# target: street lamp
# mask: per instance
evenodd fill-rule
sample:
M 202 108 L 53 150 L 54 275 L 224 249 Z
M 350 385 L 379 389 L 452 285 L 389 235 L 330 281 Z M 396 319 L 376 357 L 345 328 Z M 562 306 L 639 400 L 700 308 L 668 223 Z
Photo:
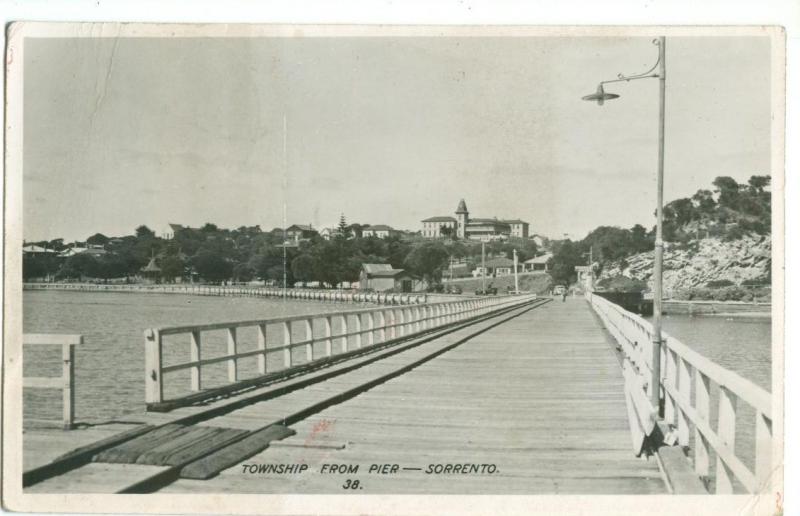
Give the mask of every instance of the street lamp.
M 618 79 L 603 81 L 599 84 L 596 92 L 583 97 L 583 100 L 595 101 L 602 106 L 605 100 L 611 100 L 619 97 L 619 95 L 604 92 L 604 84 L 642 79 L 655 78 L 659 79 L 659 111 L 658 136 L 657 203 L 656 215 L 657 219 L 654 260 L 654 298 L 653 303 L 654 307 L 652 353 L 652 371 L 650 385 L 650 403 L 658 410 L 660 406 L 660 385 L 661 365 L 660 361 L 662 338 L 661 330 L 662 326 L 662 289 L 663 241 L 662 230 L 663 216 L 662 212 L 663 198 L 664 152 L 665 100 L 665 81 L 666 77 L 665 60 L 665 37 L 662 36 L 652 41 L 659 49 L 658 59 L 654 66 L 644 73 L 628 76 L 619 73 Z

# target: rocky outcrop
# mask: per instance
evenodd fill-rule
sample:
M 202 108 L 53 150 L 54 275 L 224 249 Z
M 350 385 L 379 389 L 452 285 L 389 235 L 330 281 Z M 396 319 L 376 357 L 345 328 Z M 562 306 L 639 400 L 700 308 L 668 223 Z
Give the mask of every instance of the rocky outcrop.
M 746 235 L 741 239 L 725 241 L 715 238 L 707 238 L 684 243 L 666 243 L 665 247 L 663 276 L 665 293 L 680 289 L 706 286 L 709 282 L 726 280 L 736 285 L 741 285 L 744 281 L 769 282 L 771 262 L 771 236 Z M 625 259 L 605 264 L 599 279 L 612 278 L 621 275 L 651 283 L 653 263 L 653 251 L 631 256 Z

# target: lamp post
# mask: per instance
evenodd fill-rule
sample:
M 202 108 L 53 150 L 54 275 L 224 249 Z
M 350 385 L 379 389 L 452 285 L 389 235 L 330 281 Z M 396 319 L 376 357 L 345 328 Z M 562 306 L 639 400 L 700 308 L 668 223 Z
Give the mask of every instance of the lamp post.
M 662 210 L 663 200 L 664 154 L 665 98 L 665 82 L 666 78 L 665 57 L 665 36 L 652 40 L 659 50 L 658 60 L 653 67 L 644 73 L 628 76 L 619 73 L 618 79 L 603 81 L 599 84 L 595 93 L 585 96 L 582 100 L 595 101 L 602 106 L 606 100 L 611 100 L 619 97 L 619 95 L 605 92 L 604 84 L 642 79 L 655 78 L 659 79 L 659 105 L 658 142 L 656 232 L 653 275 L 654 279 L 654 309 L 651 364 L 652 372 L 649 386 L 651 404 L 658 410 L 660 406 L 661 347 L 662 341 L 662 292 L 663 236 L 662 232 L 663 216 Z

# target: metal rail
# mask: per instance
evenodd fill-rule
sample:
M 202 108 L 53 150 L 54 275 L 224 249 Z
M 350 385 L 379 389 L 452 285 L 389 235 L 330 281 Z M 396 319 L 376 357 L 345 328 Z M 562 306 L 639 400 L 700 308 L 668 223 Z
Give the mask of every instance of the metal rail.
M 770 393 L 760 387 L 704 357 L 678 340 L 665 333 L 660 358 L 662 372 L 659 391 L 664 403 L 664 421 L 677 432 L 677 444 L 688 447 L 693 433 L 694 440 L 693 459 L 695 473 L 702 478 L 709 477 L 713 451 L 715 458 L 715 477 L 716 493 L 727 494 L 734 492 L 734 479 L 740 483 L 748 493 L 759 493 L 768 488 L 771 472 L 772 446 L 772 398 Z M 650 393 L 652 388 L 648 383 L 651 371 L 652 327 L 649 322 L 596 295 L 587 292 L 586 298 L 619 344 L 640 379 L 640 385 Z M 752 471 L 736 453 L 735 446 L 737 422 L 741 421 L 742 415 L 737 409 L 739 399 L 755 411 L 755 467 Z M 716 386 L 718 392 L 716 429 L 712 424 L 712 386 Z

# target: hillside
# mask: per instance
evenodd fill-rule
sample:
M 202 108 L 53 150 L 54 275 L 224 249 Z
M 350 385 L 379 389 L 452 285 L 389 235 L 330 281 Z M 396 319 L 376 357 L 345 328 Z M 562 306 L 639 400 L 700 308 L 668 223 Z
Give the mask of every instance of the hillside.
M 527 291 L 538 294 L 546 293 L 550 288 L 552 281 L 551 277 L 545 272 L 536 272 L 519 274 L 519 282 L 520 290 Z M 445 287 L 456 285 L 462 288 L 465 294 L 470 294 L 482 288 L 482 278 L 468 278 L 466 279 L 443 280 Z M 486 287 L 496 287 L 499 293 L 505 293 L 509 287 L 514 288 L 514 275 L 508 275 L 495 278 L 486 277 Z
M 740 239 L 727 241 L 717 238 L 705 238 L 685 243 L 666 242 L 663 273 L 665 294 L 669 297 L 681 290 L 718 285 L 729 285 L 734 286 L 764 284 L 768 284 L 770 279 L 771 255 L 771 235 L 744 235 Z M 652 274 L 653 252 L 649 251 L 604 264 L 599 280 L 621 276 L 649 282 Z

